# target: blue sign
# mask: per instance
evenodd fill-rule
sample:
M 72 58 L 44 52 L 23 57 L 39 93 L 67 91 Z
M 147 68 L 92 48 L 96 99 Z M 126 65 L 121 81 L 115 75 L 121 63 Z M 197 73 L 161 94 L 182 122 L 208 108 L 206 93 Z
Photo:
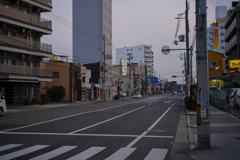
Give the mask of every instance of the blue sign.
M 158 77 L 151 77 L 151 83 L 158 83 Z

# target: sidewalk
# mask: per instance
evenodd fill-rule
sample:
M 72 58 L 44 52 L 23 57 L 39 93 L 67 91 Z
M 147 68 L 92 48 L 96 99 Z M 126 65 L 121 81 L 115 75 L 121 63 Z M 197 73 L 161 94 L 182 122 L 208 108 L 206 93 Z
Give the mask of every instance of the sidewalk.
M 192 157 L 193 159 L 212 160 L 239 160 L 240 158 L 239 150 L 240 148 L 240 120 L 233 115 L 235 115 L 239 116 L 240 114 L 240 110 L 235 110 L 236 112 L 232 114 L 222 111 L 212 106 L 210 108 L 210 117 L 211 139 L 211 149 L 207 150 L 198 150 L 197 147 L 197 134 L 196 115 L 196 111 L 192 112 L 187 111 L 187 120 L 188 128 L 189 132 L 188 132 L 190 148 Z

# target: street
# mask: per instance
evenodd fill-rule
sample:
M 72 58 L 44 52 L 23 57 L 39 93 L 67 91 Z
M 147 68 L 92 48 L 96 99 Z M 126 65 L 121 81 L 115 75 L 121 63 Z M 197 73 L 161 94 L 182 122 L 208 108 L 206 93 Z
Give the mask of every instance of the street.
M 97 160 L 101 159 L 114 160 L 122 159 L 137 160 L 145 159 L 150 160 L 159 159 L 157 160 L 169 159 L 172 146 L 176 133 L 183 101 L 184 94 L 165 94 L 161 95 L 153 95 L 145 97 L 141 99 L 133 99 L 96 103 L 88 104 L 80 106 L 74 103 L 72 106 L 47 109 L 16 113 L 12 114 L 7 114 L 0 119 L 0 160 L 11 159 L 29 159 L 33 160 L 62 159 L 77 160 L 84 159 Z

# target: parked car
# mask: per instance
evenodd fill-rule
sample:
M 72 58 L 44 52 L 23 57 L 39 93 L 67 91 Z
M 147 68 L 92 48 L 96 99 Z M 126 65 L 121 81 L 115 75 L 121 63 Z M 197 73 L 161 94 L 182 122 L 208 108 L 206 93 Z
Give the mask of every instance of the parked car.
M 140 98 L 138 99 L 142 98 L 142 95 L 139 93 L 134 93 L 133 96 L 133 98 Z
M 6 105 L 5 98 L 0 92 L 0 117 L 2 117 L 6 112 Z
M 126 93 L 123 93 L 122 91 L 121 96 L 122 97 L 126 97 Z
M 234 105 L 234 107 L 236 107 L 240 106 L 240 88 L 232 88 L 234 89 L 230 89 L 229 94 L 229 103 L 230 105 Z

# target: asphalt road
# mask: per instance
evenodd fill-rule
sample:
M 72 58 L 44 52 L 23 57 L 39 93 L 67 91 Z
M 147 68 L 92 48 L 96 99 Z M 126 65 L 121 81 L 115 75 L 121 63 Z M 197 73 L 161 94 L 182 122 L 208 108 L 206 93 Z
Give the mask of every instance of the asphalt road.
M 156 160 L 170 159 L 171 148 L 175 137 L 181 109 L 183 101 L 183 94 L 164 94 L 160 95 L 149 96 L 141 99 L 120 100 L 116 101 L 87 104 L 83 106 L 75 105 L 68 107 L 55 108 L 25 112 L 11 114 L 7 114 L 0 119 L 0 160 L 11 159 L 18 159 L 45 160 L 49 159 L 58 160 L 66 159 L 73 160 L 80 160 L 84 159 L 97 160 L 107 159 L 108 160 L 120 160 L 124 159 L 133 160 Z

